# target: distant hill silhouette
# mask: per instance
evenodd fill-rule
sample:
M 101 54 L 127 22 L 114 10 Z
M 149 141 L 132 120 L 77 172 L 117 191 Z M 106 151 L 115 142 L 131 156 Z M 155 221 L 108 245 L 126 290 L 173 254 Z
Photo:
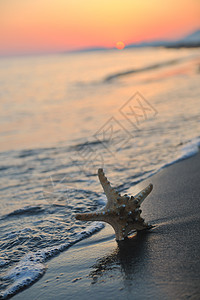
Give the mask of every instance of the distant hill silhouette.
M 126 48 L 141 47 L 165 47 L 172 48 L 191 47 L 200 47 L 200 30 L 197 30 L 192 33 L 178 40 L 160 40 L 144 42 L 139 43 L 135 44 L 130 44 L 126 46 Z
M 132 48 L 151 47 L 160 47 L 175 48 L 179 48 L 183 47 L 187 48 L 194 47 L 200 47 L 200 29 L 198 29 L 190 34 L 178 40 L 163 40 L 145 41 L 143 42 L 126 45 L 126 48 Z M 96 47 L 91 48 L 87 48 L 70 51 L 71 52 L 75 53 L 80 52 L 86 52 L 101 51 L 105 51 L 115 49 L 117 48 Z
M 182 39 L 189 42 L 199 42 L 200 40 L 200 29 L 195 31 L 194 32 L 189 35 L 188 35 L 184 38 Z

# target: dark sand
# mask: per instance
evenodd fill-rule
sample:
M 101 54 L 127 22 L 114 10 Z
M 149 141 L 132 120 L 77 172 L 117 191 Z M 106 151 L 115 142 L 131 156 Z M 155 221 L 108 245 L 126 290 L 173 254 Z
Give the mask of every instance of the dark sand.
M 168 167 L 144 182 L 139 184 L 140 189 L 150 182 L 154 185 L 153 191 L 144 202 L 142 207 L 145 220 L 156 226 L 150 231 L 138 234 L 132 241 L 122 242 L 119 246 L 115 240 L 112 228 L 108 224 L 103 230 L 89 238 L 78 243 L 48 262 L 48 269 L 44 276 L 32 286 L 14 297 L 15 300 L 34 299 L 50 300 L 73 299 L 163 299 L 200 299 L 200 190 L 200 153 L 193 157 Z M 134 191 L 131 187 L 130 193 Z

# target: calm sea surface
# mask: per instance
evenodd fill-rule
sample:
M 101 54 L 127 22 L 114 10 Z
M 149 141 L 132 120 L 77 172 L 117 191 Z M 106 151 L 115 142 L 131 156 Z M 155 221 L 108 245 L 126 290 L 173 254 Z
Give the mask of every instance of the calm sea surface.
M 41 277 L 46 269 L 46 261 L 80 240 L 103 228 L 103 223 L 80 223 L 73 218 L 75 213 L 95 210 L 105 204 L 106 200 L 96 175 L 98 167 L 103 167 L 110 181 L 122 192 L 127 192 L 138 182 L 157 172 L 160 168 L 196 153 L 200 139 L 200 58 L 199 49 L 135 49 L 120 51 L 105 51 L 99 52 L 0 59 L 0 213 L 0 287 L 2 298 L 12 295 Z

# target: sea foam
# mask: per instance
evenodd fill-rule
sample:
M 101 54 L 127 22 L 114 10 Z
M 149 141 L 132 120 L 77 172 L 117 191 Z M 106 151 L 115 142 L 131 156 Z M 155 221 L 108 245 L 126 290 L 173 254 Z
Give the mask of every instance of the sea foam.
M 66 242 L 59 245 L 45 248 L 39 250 L 35 252 L 29 252 L 20 260 L 16 266 L 12 268 L 4 275 L 3 280 L 11 280 L 13 283 L 5 290 L 0 294 L 0 299 L 5 299 L 15 294 L 19 291 L 29 286 L 34 282 L 38 280 L 44 274 L 46 269 L 45 262 L 51 258 L 57 255 L 61 252 L 67 249 L 71 246 L 83 239 L 102 229 L 104 227 L 103 223 L 99 222 L 95 222 L 89 226 L 84 230 L 79 233 L 75 234 L 73 241 Z

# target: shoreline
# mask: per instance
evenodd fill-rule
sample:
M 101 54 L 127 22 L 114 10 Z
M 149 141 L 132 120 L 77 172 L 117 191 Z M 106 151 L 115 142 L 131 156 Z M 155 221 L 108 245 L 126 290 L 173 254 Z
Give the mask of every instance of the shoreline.
M 200 177 L 200 152 L 190 158 L 180 161 L 163 169 L 151 177 L 136 186 L 141 189 L 152 181 L 154 189 L 142 205 L 142 215 L 146 221 L 155 226 L 151 231 L 140 233 L 134 238 L 121 244 L 116 243 L 112 227 L 108 225 L 99 232 L 71 247 L 48 262 L 48 268 L 43 277 L 29 288 L 14 296 L 14 300 L 31 299 L 91 299 L 119 299 L 123 298 L 128 299 L 198 299 L 199 295 L 200 266 L 199 259 L 200 250 L 198 204 L 200 193 L 199 181 Z M 128 194 L 132 193 L 133 188 L 129 188 Z

